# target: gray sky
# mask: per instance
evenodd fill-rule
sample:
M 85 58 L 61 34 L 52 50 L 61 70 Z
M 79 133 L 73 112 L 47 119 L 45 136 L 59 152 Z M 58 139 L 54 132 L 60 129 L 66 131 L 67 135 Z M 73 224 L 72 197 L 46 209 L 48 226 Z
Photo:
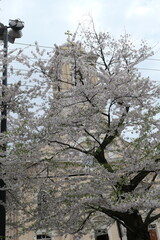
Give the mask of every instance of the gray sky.
M 91 14 L 98 28 L 103 31 L 104 30 L 108 31 L 114 34 L 121 34 L 125 31 L 137 38 L 143 38 L 154 43 L 159 42 L 160 36 L 160 0 L 1 0 L 0 5 L 1 10 L 0 13 L 0 22 L 7 24 L 9 19 L 19 18 L 25 22 L 25 27 L 23 31 L 23 37 L 22 41 L 28 43 L 33 43 L 37 41 L 41 44 L 48 45 L 52 45 L 59 42 L 60 43 L 65 40 L 64 32 L 69 29 L 70 31 L 74 32 L 80 20 L 82 20 L 83 16 L 87 14 Z
M 0 22 L 7 25 L 9 19 L 14 19 L 19 18 L 24 21 L 25 27 L 23 30 L 23 36 L 21 39 L 17 39 L 16 42 L 27 43 L 33 44 L 36 40 L 40 45 L 47 46 L 53 46 L 54 43 L 61 44 L 66 41 L 66 37 L 64 33 L 69 29 L 72 33 L 75 31 L 78 24 L 83 18 L 85 15 L 89 14 L 92 16 L 98 30 L 103 31 L 108 31 L 112 34 L 117 36 L 126 32 L 132 35 L 133 38 L 137 41 L 141 39 L 146 39 L 151 47 L 157 46 L 154 48 L 157 53 L 154 58 L 160 58 L 160 1 L 158 0 L 0 0 Z M 150 61 L 146 66 L 151 68 L 160 69 L 160 61 Z M 160 72 L 152 71 L 152 75 L 160 75 Z

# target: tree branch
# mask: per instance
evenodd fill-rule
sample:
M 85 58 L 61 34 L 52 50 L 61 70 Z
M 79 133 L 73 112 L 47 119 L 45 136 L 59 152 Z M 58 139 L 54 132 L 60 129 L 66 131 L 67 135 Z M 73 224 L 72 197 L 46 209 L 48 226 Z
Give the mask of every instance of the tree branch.
M 148 225 L 153 222 L 160 218 L 160 213 L 154 216 L 149 218 L 147 222 L 148 224 Z
M 149 190 L 152 186 L 153 185 L 158 174 L 156 173 L 155 173 L 149 185 L 146 189 L 147 190 Z
M 116 211 L 109 209 L 108 209 L 101 207 L 97 207 L 97 208 L 93 206 L 88 206 L 91 208 L 95 210 L 103 213 L 115 220 L 119 222 L 121 224 L 127 229 L 128 229 L 132 232 L 134 232 L 134 230 L 132 230 L 129 226 L 125 224 L 123 220 L 124 216 L 122 216 L 126 213 Z
M 93 155 L 98 161 L 100 164 L 104 164 L 105 168 L 107 168 L 109 172 L 114 172 L 111 166 L 107 161 L 105 157 L 104 151 L 107 145 L 109 145 L 119 134 L 119 130 L 118 128 L 123 125 L 124 121 L 126 116 L 129 111 L 129 106 L 127 106 L 126 108 L 125 106 L 125 111 L 122 115 L 116 128 L 114 131 L 112 129 L 108 131 L 99 147 L 96 150 Z M 111 135 L 112 130 L 113 132 Z
M 121 186 L 120 187 L 121 191 L 126 192 L 130 192 L 134 190 L 138 185 L 150 172 L 151 171 L 146 171 L 144 170 L 142 171 L 135 176 L 130 182 L 130 184 L 125 185 L 125 184 Z
M 80 226 L 76 231 L 72 232 L 72 234 L 76 234 L 77 233 L 83 229 L 86 223 L 89 219 L 90 217 L 95 211 L 91 211 L 81 224 Z
M 155 209 L 156 208 L 151 208 L 151 209 L 148 213 L 146 217 L 144 222 L 146 226 L 147 225 L 148 227 L 149 223 L 150 217 L 152 213 Z
M 93 134 L 92 134 L 88 131 L 85 129 L 83 130 L 90 136 L 100 145 L 101 143 L 95 138 Z
M 48 140 L 48 142 L 52 143 L 56 143 L 60 145 L 65 146 L 71 149 L 76 150 L 83 153 L 88 154 L 89 154 L 89 151 L 85 150 L 83 150 L 80 148 L 72 146 L 70 144 L 62 142 L 56 140 L 54 141 Z

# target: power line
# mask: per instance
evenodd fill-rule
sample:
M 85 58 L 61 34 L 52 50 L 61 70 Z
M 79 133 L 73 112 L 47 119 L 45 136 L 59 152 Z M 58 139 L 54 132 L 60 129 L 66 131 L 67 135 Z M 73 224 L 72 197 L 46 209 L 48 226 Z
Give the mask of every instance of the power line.
M 34 46 L 35 48 L 36 44 L 22 43 L 14 43 L 14 46 L 16 44 L 17 45 L 30 46 Z M 160 61 L 160 58 L 148 58 L 144 60 L 151 61 Z M 54 49 L 54 47 L 48 46 L 38 45 L 38 47 L 46 48 L 53 49 Z
M 156 69 L 144 68 L 138 68 L 136 69 L 142 70 L 155 71 L 160 71 L 160 69 Z
M 138 67 L 140 68 L 136 68 L 140 70 L 151 71 L 160 71 L 160 69 L 146 68 Z M 37 44 L 23 43 L 15 43 L 13 44 L 27 46 L 35 47 L 36 45 Z M 148 58 L 143 61 L 160 61 L 160 58 Z M 38 46 L 38 47 L 52 49 L 54 49 L 54 47 L 39 45 Z M 22 71 L 28 71 L 30 70 L 22 69 L 15 69 L 13 70 Z M 36 59 L 33 57 L 27 57 L 30 59 Z M 43 58 L 40 60 L 49 60 L 47 59 L 43 59 Z
M 34 46 L 35 48 L 36 44 L 22 43 L 14 43 L 14 46 L 16 44 L 17 45 L 30 46 Z M 37 46 L 40 47 L 45 48 L 54 49 L 54 47 L 47 46 L 39 45 Z
M 156 58 L 149 58 L 145 60 L 157 61 L 160 61 L 160 59 Z
M 160 71 L 160 69 L 156 69 L 144 68 L 138 68 L 136 69 L 141 70 L 154 71 Z M 22 69 L 18 68 L 13 68 L 13 72 L 14 70 L 17 71 L 23 71 L 28 72 L 31 71 L 26 69 L 20 68 Z M 67 75 L 67 74 L 66 73 L 66 75 Z

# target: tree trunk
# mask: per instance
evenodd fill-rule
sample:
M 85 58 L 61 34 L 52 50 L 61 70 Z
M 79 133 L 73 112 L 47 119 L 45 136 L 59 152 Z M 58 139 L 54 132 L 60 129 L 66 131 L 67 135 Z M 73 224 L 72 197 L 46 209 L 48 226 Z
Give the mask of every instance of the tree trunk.
M 147 229 L 137 229 L 137 231 L 135 232 L 131 232 L 131 231 L 127 229 L 127 240 L 150 240 L 150 238 L 149 233 Z
M 135 211 L 132 213 L 128 213 L 125 217 L 124 222 L 127 227 L 127 240 L 150 240 L 150 238 L 147 226 L 144 224 L 141 215 L 137 212 L 139 211 Z

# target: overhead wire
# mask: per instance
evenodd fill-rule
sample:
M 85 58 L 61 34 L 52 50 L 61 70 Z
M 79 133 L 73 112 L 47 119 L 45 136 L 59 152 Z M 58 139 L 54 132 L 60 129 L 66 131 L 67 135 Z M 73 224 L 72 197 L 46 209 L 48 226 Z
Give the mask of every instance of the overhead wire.
M 36 45 L 36 44 L 22 43 L 15 43 L 13 44 L 27 46 L 31 46 L 35 47 Z M 46 48 L 53 49 L 54 49 L 54 47 L 48 46 L 38 45 L 38 47 Z
M 37 46 L 36 44 L 25 43 L 17 42 L 19 43 L 14 43 L 14 45 L 19 45 L 24 46 L 33 47 Z M 147 71 L 160 71 L 160 69 L 148 68 L 143 67 L 139 67 L 136 69 Z M 160 58 L 148 58 L 146 59 L 144 60 L 146 61 L 160 61 Z M 38 45 L 38 48 L 39 47 L 41 48 L 54 49 L 54 47 L 42 45 Z M 30 71 L 22 68 L 18 68 L 14 69 L 13 67 L 13 70 L 20 71 Z M 35 59 L 37 58 L 31 57 L 27 57 L 30 59 Z M 43 58 L 40 60 L 49 60 L 47 59 Z
M 36 45 L 37 44 L 23 43 L 14 43 L 15 46 L 15 44 L 18 45 L 31 46 L 35 47 Z M 148 58 L 146 59 L 145 60 L 157 61 L 160 61 L 160 58 Z M 38 47 L 46 48 L 53 49 L 54 49 L 54 47 L 41 45 L 38 45 Z
M 160 71 L 160 69 L 156 69 L 144 68 L 140 68 L 142 67 L 136 69 L 142 70 L 155 71 Z M 26 72 L 30 70 L 24 69 L 13 68 L 13 70 L 20 71 L 26 71 Z

